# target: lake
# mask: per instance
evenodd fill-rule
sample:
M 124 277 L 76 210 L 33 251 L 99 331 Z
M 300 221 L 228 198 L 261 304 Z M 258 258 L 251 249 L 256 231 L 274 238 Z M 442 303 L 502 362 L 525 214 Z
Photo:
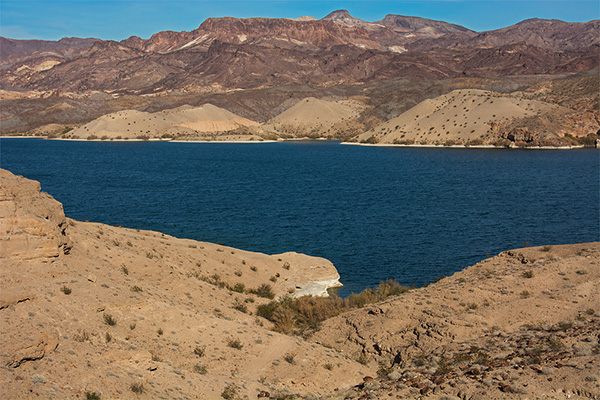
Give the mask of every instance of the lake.
M 504 250 L 531 245 L 562 244 L 600 240 L 600 150 L 590 149 L 561 151 L 557 150 L 398 148 L 347 146 L 334 142 L 293 142 L 250 144 L 219 143 L 119 142 L 85 142 L 6 138 L 0 140 L 0 167 L 41 182 L 42 189 L 63 203 L 66 215 L 75 219 L 160 231 L 174 236 L 221 243 L 242 249 L 272 254 L 293 251 L 324 257 L 332 261 L 339 271 L 344 286 L 339 294 L 347 295 L 391 277 L 407 285 L 428 283 L 443 275 L 448 275 Z

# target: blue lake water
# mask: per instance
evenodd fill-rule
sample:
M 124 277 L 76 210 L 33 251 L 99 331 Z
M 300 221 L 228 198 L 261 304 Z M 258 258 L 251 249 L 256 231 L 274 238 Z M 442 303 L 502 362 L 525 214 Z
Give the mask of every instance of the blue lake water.
M 344 285 L 341 296 L 364 289 L 389 277 L 406 284 L 423 284 L 471 265 L 487 256 L 528 243 L 535 245 L 571 243 L 600 240 L 600 151 L 593 149 L 564 151 L 467 149 L 393 148 L 347 146 L 332 142 L 296 142 L 253 144 L 237 144 L 145 142 L 72 142 L 29 139 L 0 139 L 0 167 L 41 182 L 42 189 L 63 203 L 66 214 L 75 219 L 160 231 L 179 237 L 215 242 L 243 249 L 268 253 L 295 251 L 330 259 L 338 268 Z

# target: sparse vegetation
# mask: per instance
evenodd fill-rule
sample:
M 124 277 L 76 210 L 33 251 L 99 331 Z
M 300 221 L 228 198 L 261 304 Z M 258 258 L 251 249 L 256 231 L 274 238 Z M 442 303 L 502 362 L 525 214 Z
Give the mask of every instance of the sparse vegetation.
M 100 400 L 101 398 L 100 394 L 97 392 L 91 392 L 87 391 L 89 392 L 85 392 L 85 396 L 86 400 Z
M 144 393 L 144 388 L 143 383 L 133 383 L 132 385 L 131 383 L 130 389 L 133 393 L 140 394 Z
M 221 398 L 222 397 L 226 400 L 232 400 L 236 399 L 237 395 L 238 392 L 240 388 L 236 385 L 232 383 L 229 383 L 223 390 L 221 394 Z
M 528 270 L 528 271 L 523 272 L 523 277 L 526 278 L 533 278 L 534 274 L 532 270 Z
M 78 342 L 83 342 L 89 340 L 89 332 L 88 334 L 85 330 L 81 331 L 81 329 L 78 333 L 73 335 L 73 340 L 77 341 Z
M 243 283 L 237 283 L 230 289 L 233 291 L 239 293 L 244 293 L 245 291 L 245 284 Z
M 104 323 L 110 326 L 112 326 L 116 325 L 117 321 L 111 314 L 104 313 L 106 314 L 103 315 Z
M 67 286 L 63 286 L 60 290 L 66 295 L 67 295 L 71 294 L 72 290 L 68 287 Z
M 262 284 L 256 289 L 251 289 L 247 292 L 258 295 L 260 297 L 271 299 L 273 299 L 275 296 L 271 286 L 268 284 Z
M 138 293 L 143 291 L 142 288 L 136 285 L 131 287 L 131 291 Z
M 199 374 L 204 375 L 208 373 L 208 369 L 206 365 L 198 363 L 199 364 L 195 364 L 193 368 L 194 372 L 195 372 Z
M 233 308 L 244 313 L 246 313 L 248 312 L 247 305 L 242 301 L 238 298 L 234 299 Z
M 205 349 L 202 347 L 196 346 L 194 350 L 194 354 L 198 356 L 199 357 L 203 357 L 205 354 Z
M 243 346 L 239 338 L 235 338 L 231 337 L 232 338 L 228 338 L 227 342 L 227 346 L 228 346 L 235 349 L 241 350 Z
M 375 303 L 400 294 L 407 292 L 410 288 L 402 286 L 396 281 L 389 280 L 381 283 L 376 289 L 369 288 L 358 294 L 353 294 L 344 300 L 334 295 L 327 297 L 320 297 L 304 296 L 297 298 L 288 295 L 264 305 L 259 305 L 257 309 L 257 315 L 274 322 L 273 330 L 288 334 L 307 334 L 312 331 L 318 330 L 321 322 L 350 309 L 363 307 L 369 304 Z
M 164 332 L 162 328 L 159 328 L 157 331 L 157 333 L 159 336 L 163 335 Z

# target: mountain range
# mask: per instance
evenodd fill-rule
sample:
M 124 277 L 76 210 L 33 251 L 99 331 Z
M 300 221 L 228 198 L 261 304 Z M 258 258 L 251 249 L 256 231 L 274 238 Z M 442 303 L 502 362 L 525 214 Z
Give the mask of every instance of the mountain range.
M 126 93 L 153 93 L 176 89 L 191 91 L 213 86 L 226 89 L 267 87 L 301 83 L 315 84 L 354 83 L 398 77 L 443 79 L 464 76 L 501 76 L 568 73 L 597 68 L 600 21 L 584 23 L 571 23 L 555 20 L 532 19 L 498 30 L 478 33 L 458 25 L 415 17 L 388 15 L 378 22 L 368 22 L 352 17 L 346 10 L 338 10 L 320 20 L 213 18 L 206 19 L 196 30 L 188 32 L 161 31 L 145 40 L 135 36 L 117 42 L 94 39 L 65 38 L 58 41 L 16 40 L 1 38 L 1 61 L 0 86 L 4 89 L 21 89 L 77 91 L 96 90 Z
M 369 22 L 353 17 L 347 10 L 337 10 L 319 20 L 311 17 L 292 19 L 247 18 L 207 18 L 195 31 L 160 31 L 147 39 L 132 36 L 119 42 L 92 38 L 64 38 L 58 41 L 0 39 L 0 99 L 3 103 L 0 124 L 1 132 L 25 131 L 47 124 L 82 124 L 109 113 L 129 109 L 151 113 L 184 105 L 199 106 L 208 102 L 259 123 L 268 121 L 303 98 L 314 97 L 337 101 L 359 96 L 364 106 L 353 131 L 372 129 L 378 124 L 395 117 L 424 100 L 465 88 L 509 92 L 539 85 L 541 80 L 555 81 L 583 74 L 586 84 L 580 87 L 583 97 L 572 93 L 569 98 L 578 105 L 577 111 L 593 112 L 597 99 L 592 93 L 598 88 L 598 79 L 593 77 L 600 66 L 600 19 L 584 23 L 570 23 L 558 20 L 529 19 L 498 30 L 479 32 L 451 23 L 401 15 L 388 15 L 379 21 Z M 598 124 L 597 118 L 584 124 L 592 127 Z M 555 101 L 567 101 L 567 97 L 561 95 Z

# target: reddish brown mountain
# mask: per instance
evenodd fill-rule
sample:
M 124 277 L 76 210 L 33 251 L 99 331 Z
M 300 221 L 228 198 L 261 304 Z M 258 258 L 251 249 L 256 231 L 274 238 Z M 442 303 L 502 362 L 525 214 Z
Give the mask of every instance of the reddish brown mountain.
M 95 38 L 63 38 L 57 41 L 37 40 L 19 40 L 11 39 L 0 36 L 0 58 L 3 59 L 9 56 L 19 56 L 28 55 L 40 51 L 59 51 L 63 52 L 69 49 L 77 49 L 88 48 L 94 43 L 100 40 Z
M 464 32 L 473 32 L 470 30 L 462 26 L 441 21 L 433 20 L 417 17 L 398 15 L 388 14 L 385 18 L 374 23 L 391 28 L 398 33 L 417 32 L 424 35 L 435 36 L 439 36 L 451 33 Z
M 462 48 L 485 47 L 496 47 L 523 42 L 538 47 L 558 51 L 581 49 L 600 43 L 600 20 L 595 20 L 585 23 L 569 23 L 558 20 L 529 19 L 508 27 L 496 30 L 483 32 L 477 34 L 470 32 L 458 32 L 449 34 L 439 38 L 431 39 L 423 39 L 410 44 L 409 48 L 413 50 L 426 50 L 436 48 Z
M 209 18 L 192 32 L 162 31 L 145 40 L 134 36 L 119 42 L 90 39 L 63 39 L 58 42 L 3 40 L 3 51 L 13 57 L 0 73 L 0 89 L 15 89 L 56 90 L 78 92 L 93 90 L 127 93 L 153 93 L 174 90 L 195 91 L 261 88 L 292 84 L 328 85 L 357 83 L 396 78 L 441 79 L 467 76 L 492 77 L 574 73 L 599 68 L 600 60 L 598 47 L 600 22 L 570 23 L 554 20 L 527 20 L 510 27 L 478 34 L 458 25 L 414 17 L 389 15 L 375 24 L 352 17 L 346 10 L 338 10 L 321 20 Z

